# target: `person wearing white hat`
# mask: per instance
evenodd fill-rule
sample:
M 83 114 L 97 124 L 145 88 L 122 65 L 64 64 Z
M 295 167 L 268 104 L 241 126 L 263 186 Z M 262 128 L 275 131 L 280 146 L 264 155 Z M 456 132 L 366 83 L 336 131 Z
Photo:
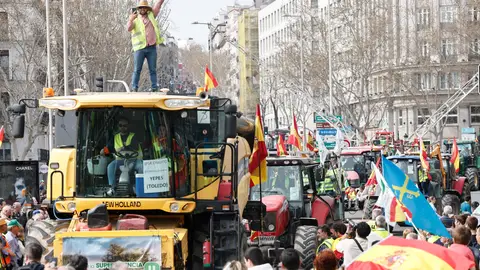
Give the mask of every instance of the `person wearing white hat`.
M 155 92 L 158 90 L 156 67 L 157 55 L 156 46 L 163 43 L 158 23 L 156 19 L 165 0 L 158 0 L 152 9 L 148 3 L 148 1 L 140 1 L 136 9 L 134 9 L 128 20 L 127 27 L 128 30 L 131 34 L 131 38 L 134 55 L 134 69 L 132 77 L 132 87 L 133 91 L 138 91 L 138 85 L 143 64 L 146 58 L 150 74 L 151 86 L 152 91 Z

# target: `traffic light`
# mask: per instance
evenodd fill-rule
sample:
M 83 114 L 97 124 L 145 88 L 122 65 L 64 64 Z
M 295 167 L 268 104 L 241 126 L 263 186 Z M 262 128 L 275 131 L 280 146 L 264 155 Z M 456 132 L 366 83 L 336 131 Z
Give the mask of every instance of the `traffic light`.
M 95 84 L 97 88 L 98 93 L 99 92 L 103 92 L 104 90 L 105 83 L 103 75 L 102 77 L 96 77 L 95 80 Z
M 269 129 L 266 125 L 264 128 L 264 135 L 268 135 L 269 133 Z

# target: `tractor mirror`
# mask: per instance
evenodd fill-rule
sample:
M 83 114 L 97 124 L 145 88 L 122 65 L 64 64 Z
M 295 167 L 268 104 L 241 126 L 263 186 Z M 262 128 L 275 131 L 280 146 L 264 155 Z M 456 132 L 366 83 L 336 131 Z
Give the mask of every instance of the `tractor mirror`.
M 225 137 L 228 138 L 235 138 L 237 134 L 237 118 L 236 113 L 237 115 L 237 109 L 236 105 L 227 105 L 225 108 Z
M 21 114 L 23 115 L 19 115 L 15 116 L 13 123 L 13 127 L 12 134 L 14 138 L 22 138 L 24 137 L 25 121 L 25 115 Z
M 256 231 L 260 231 L 261 229 L 261 216 L 265 216 L 266 214 L 266 205 L 264 204 L 260 201 L 248 201 L 244 209 L 242 217 L 245 219 L 249 220 L 250 224 L 250 229 Z

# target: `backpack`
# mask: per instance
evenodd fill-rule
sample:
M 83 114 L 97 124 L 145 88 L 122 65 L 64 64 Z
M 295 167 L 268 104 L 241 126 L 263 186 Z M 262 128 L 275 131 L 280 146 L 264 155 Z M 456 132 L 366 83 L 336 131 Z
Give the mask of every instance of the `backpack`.
M 469 247 L 469 248 L 472 252 L 474 256 L 475 260 L 475 269 L 479 270 L 480 258 L 480 250 L 477 249 L 473 247 Z

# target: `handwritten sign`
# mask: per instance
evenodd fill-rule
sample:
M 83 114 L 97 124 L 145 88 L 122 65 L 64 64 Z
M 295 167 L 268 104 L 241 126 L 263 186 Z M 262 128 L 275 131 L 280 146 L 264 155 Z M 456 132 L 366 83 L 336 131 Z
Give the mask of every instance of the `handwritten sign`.
M 169 183 L 168 158 L 162 158 L 164 159 L 146 160 L 143 161 L 144 175 L 144 193 L 151 193 L 168 192 L 170 187 Z

